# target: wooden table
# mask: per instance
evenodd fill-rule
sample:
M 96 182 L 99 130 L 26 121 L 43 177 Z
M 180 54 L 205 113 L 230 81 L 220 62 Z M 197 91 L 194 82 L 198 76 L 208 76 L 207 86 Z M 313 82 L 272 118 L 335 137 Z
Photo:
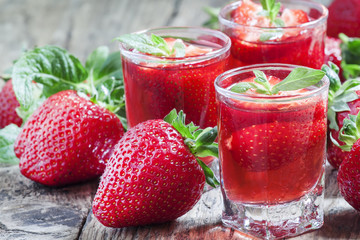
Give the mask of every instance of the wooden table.
M 108 45 L 113 51 L 118 47 L 110 40 L 119 35 L 147 28 L 169 25 L 174 26 L 200 26 L 208 17 L 201 11 L 204 6 L 221 6 L 226 2 L 221 0 L 204 0 L 200 1 L 188 0 L 110 0 L 103 1 L 88 0 L 0 0 L 0 73 L 12 66 L 12 61 L 19 57 L 23 49 L 50 44 L 63 47 L 83 61 L 92 50 L 101 45 Z M 197 205 L 188 213 L 175 221 L 161 225 L 118 229 L 106 228 L 95 219 L 91 212 L 91 203 L 97 187 L 98 181 L 61 188 L 48 188 L 27 179 L 21 175 L 17 166 L 0 166 L 0 239 L 104 239 L 250 239 L 245 234 L 223 227 L 221 223 L 222 200 L 219 189 L 213 189 L 204 193 Z M 348 205 L 339 194 L 336 181 L 337 172 L 327 165 L 326 178 L 325 225 L 319 230 L 308 233 L 293 239 L 360 239 L 360 214 Z M 331 0 L 322 0 L 326 5 Z

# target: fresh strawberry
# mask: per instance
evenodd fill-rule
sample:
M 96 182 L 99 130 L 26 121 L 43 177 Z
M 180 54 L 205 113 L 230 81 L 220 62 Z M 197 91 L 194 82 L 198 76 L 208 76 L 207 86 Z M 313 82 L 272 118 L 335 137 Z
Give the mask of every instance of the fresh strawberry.
M 339 187 L 341 194 L 348 203 L 357 210 L 360 211 L 360 140 L 357 140 L 353 145 L 351 150 L 340 166 L 337 178 Z
M 0 93 L 0 129 L 12 123 L 16 124 L 17 126 L 21 126 L 22 122 L 22 120 L 17 114 L 15 110 L 16 108 L 20 106 L 20 105 L 16 98 L 12 85 L 12 81 L 10 78 L 10 80 L 6 82 Z
M 327 34 L 332 37 L 338 37 L 339 33 L 343 33 L 351 37 L 360 37 L 360 5 L 358 0 L 334 0 L 329 7 L 329 14 L 327 24 L 328 24 L 327 29 Z
M 84 98 L 80 97 L 75 91 L 71 90 L 62 91 L 49 97 L 32 115 L 25 124 L 15 143 L 14 147 L 16 156 L 20 159 L 20 170 L 22 174 L 32 180 L 48 186 L 60 186 L 85 181 L 100 176 L 102 173 L 115 145 L 123 135 L 123 130 L 122 125 L 119 119 L 116 115 Z
M 118 143 L 107 165 L 93 202 L 93 212 L 95 216 L 103 225 L 111 227 L 121 227 L 143 225 L 171 221 L 184 214 L 192 208 L 201 197 L 205 181 L 203 167 L 206 174 L 209 169 L 194 155 L 195 151 L 200 156 L 207 156 L 201 153 L 210 150 L 213 155 L 217 156 L 217 144 L 213 143 L 217 135 L 216 129 L 208 128 L 202 131 L 194 131 L 198 128 L 191 124 L 184 126 L 185 120 L 181 111 L 178 117 L 174 110 L 163 120 L 151 120 L 141 123 L 130 129 Z M 208 179 L 213 186 L 217 182 L 211 173 Z
M 339 141 L 339 130 L 342 128 L 344 119 L 348 118 L 348 114 L 358 114 L 360 107 L 360 98 L 359 100 L 360 92 L 359 90 L 360 86 L 360 79 L 352 79 L 345 82 L 341 85 L 340 79 L 338 75 L 339 71 L 338 67 L 330 62 L 330 67 L 324 65 L 322 69 L 325 71 L 327 75 L 330 80 L 329 99 L 328 108 L 328 116 L 329 124 L 328 129 L 327 154 L 327 158 L 329 162 L 333 167 L 337 169 L 340 165 L 342 161 L 347 153 L 342 150 L 337 146 L 334 143 L 331 138 L 337 142 Z
M 340 191 L 342 195 L 348 203 L 352 206 L 357 210 L 360 211 L 360 113 L 356 115 L 349 115 L 347 119 L 344 120 L 343 126 L 340 131 L 339 140 L 345 144 L 341 146 L 333 139 L 332 139 L 336 145 L 340 147 L 348 153 L 344 158 L 340 166 L 337 178 Z

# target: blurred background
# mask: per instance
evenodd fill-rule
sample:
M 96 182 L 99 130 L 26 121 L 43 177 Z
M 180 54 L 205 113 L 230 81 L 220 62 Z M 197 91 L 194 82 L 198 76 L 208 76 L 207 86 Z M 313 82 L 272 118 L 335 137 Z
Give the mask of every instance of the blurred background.
M 220 7 L 231 1 L 224 0 L 100 0 L 0 0 L 0 74 L 12 66 L 12 62 L 18 58 L 24 50 L 34 48 L 35 46 L 56 45 L 66 49 L 83 62 L 88 54 L 97 47 L 103 45 L 109 46 L 111 50 L 117 50 L 116 43 L 111 40 L 119 35 L 148 28 L 164 26 L 201 26 L 209 17 L 202 9 L 207 6 Z M 316 0 L 327 5 L 333 0 Z

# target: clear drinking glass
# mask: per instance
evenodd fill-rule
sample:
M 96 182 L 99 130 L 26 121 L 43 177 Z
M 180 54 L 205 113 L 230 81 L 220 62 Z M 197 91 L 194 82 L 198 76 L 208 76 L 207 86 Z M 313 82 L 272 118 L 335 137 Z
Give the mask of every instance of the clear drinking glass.
M 320 69 L 324 61 L 324 43 L 326 34 L 326 30 L 328 11 L 326 7 L 319 3 L 303 0 L 279 0 L 284 8 L 303 10 L 310 17 L 310 22 L 305 23 L 292 27 L 262 27 L 239 24 L 233 20 L 233 12 L 244 2 L 241 0 L 225 6 L 221 11 L 219 15 L 220 29 L 229 36 L 232 42 L 231 53 L 231 63 L 232 67 L 239 67 L 253 64 L 270 63 L 283 63 L 300 65 Z M 260 2 L 255 0 L 255 4 Z
M 325 156 L 327 101 L 329 80 L 325 77 L 317 84 L 297 92 L 272 96 L 256 94 L 246 94 L 235 93 L 229 90 L 234 84 L 254 76 L 252 71 L 256 69 L 262 71 L 268 76 L 274 76 L 283 79 L 297 66 L 285 64 L 260 64 L 234 69 L 226 72 L 217 77 L 215 84 L 218 108 L 219 153 L 221 186 L 224 204 L 222 219 L 224 225 L 243 231 L 258 237 L 270 239 L 294 236 L 310 230 L 320 228 L 323 224 L 324 177 Z
M 183 110 L 186 114 L 188 120 L 203 128 L 216 126 L 216 116 L 215 91 L 213 83 L 215 78 L 227 69 L 231 42 L 228 36 L 219 31 L 202 28 L 190 27 L 165 27 L 163 28 L 151 29 L 139 32 L 137 33 L 151 34 L 155 34 L 165 38 L 181 38 L 186 44 L 213 50 L 205 54 L 201 53 L 179 58 L 173 57 L 159 57 L 134 51 L 124 44 L 120 44 L 120 48 L 123 62 L 123 71 L 125 87 L 126 107 L 126 112 L 129 126 L 131 127 L 141 122 L 151 119 L 157 119 L 164 118 L 172 109 Z

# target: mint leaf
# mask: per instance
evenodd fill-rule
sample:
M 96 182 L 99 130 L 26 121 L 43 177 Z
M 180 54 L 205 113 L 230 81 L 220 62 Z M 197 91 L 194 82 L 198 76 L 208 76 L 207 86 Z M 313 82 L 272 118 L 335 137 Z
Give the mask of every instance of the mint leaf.
M 353 38 L 349 37 L 344 34 L 340 33 L 339 38 L 343 41 L 340 45 L 342 58 L 341 67 L 343 71 L 343 75 L 346 79 L 355 78 L 360 76 L 360 38 Z
M 244 93 L 250 89 L 255 89 L 257 88 L 256 84 L 249 82 L 240 82 L 236 84 L 232 87 L 231 87 L 230 91 L 237 93 Z
M 164 45 L 164 42 L 160 40 L 162 38 L 153 34 L 149 36 L 145 34 L 126 34 L 114 39 L 120 42 L 125 44 L 130 49 L 135 49 L 143 53 L 145 53 L 157 56 L 163 56 L 167 57 L 171 55 L 171 51 L 167 45 L 168 44 Z
M 276 19 L 281 8 L 281 6 L 280 2 L 275 2 L 275 0 L 260 0 L 260 2 L 263 8 L 266 13 L 262 15 L 268 16 L 272 24 L 273 23 L 274 23 Z
M 255 82 L 260 84 L 261 85 L 265 88 L 264 90 L 270 94 L 271 94 L 271 86 L 264 72 L 258 70 L 254 70 L 253 72 L 256 77 L 254 80 Z
M 288 91 L 302 89 L 313 85 L 319 82 L 325 75 L 326 74 L 322 71 L 304 67 L 298 67 L 291 71 L 291 72 L 284 80 L 273 86 L 272 91 L 272 93 L 276 93 L 279 91 Z
M 25 52 L 23 56 L 14 64 L 12 76 L 14 89 L 15 94 L 22 108 L 26 110 L 29 109 L 36 100 L 33 93 L 34 91 L 32 83 L 33 81 L 42 84 L 42 95 L 48 97 L 60 91 L 68 89 L 75 89 L 78 83 L 83 82 L 87 77 L 87 72 L 78 59 L 71 55 L 65 50 L 55 46 L 46 46 L 44 47 L 36 48 L 31 51 Z
M 14 144 L 18 135 L 22 129 L 18 127 L 18 126 L 14 124 L 11 124 L 2 129 L 0 129 L 0 163 L 11 164 L 18 164 L 19 162 L 18 158 L 15 156 L 14 149 Z

